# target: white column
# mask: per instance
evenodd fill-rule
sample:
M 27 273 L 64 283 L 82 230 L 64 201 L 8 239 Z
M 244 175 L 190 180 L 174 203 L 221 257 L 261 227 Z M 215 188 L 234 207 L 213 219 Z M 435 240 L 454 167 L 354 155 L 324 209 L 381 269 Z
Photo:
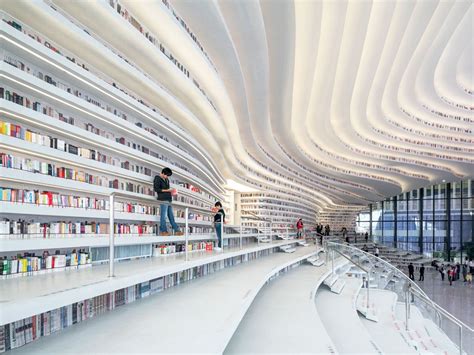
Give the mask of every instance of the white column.
M 189 234 L 188 229 L 189 231 L 188 224 L 189 209 L 187 206 L 185 209 L 185 261 L 188 261 L 188 242 Z
M 114 277 L 114 222 L 114 194 L 112 193 L 109 197 L 109 277 Z

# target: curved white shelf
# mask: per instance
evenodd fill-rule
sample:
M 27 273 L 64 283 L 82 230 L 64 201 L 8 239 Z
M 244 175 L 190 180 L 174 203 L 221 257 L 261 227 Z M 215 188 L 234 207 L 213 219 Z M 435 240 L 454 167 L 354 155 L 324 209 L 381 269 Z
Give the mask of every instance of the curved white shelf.
M 198 266 L 223 260 L 237 256 L 273 248 L 279 245 L 295 243 L 286 241 L 258 246 L 253 245 L 238 249 L 226 250 L 220 253 L 215 251 L 211 252 L 191 253 L 188 262 L 184 261 L 184 255 L 171 256 L 164 258 L 152 258 L 129 261 L 115 264 L 115 278 L 108 278 L 108 265 L 98 265 L 93 267 L 72 272 L 56 273 L 27 277 L 15 278 L 1 281 L 4 287 L 0 288 L 0 325 L 6 324 L 24 318 L 107 293 Z M 219 337 L 226 340 L 225 344 L 219 344 L 224 348 L 243 315 L 258 291 L 263 285 L 278 269 L 273 264 L 265 273 L 266 277 L 258 277 L 258 286 L 250 291 L 245 287 L 244 297 L 239 301 L 240 309 L 232 325 L 233 329 Z M 299 252 L 290 255 L 282 253 L 276 255 L 286 255 L 279 258 L 284 264 L 277 264 L 281 269 L 290 264 L 308 257 L 314 253 L 305 248 L 301 248 Z M 232 278 L 224 277 L 229 283 L 239 285 Z M 227 287 L 220 287 L 216 290 L 227 290 Z M 228 299 L 223 299 L 225 307 L 227 305 Z M 191 297 L 187 299 L 190 302 L 197 297 Z M 210 300 L 206 294 L 206 305 Z M 200 311 L 204 309 L 200 307 L 195 309 Z M 195 296 L 203 293 L 194 292 Z M 249 273 L 246 278 L 254 274 Z M 184 310 L 188 307 L 179 307 Z M 211 298 L 215 301 L 219 298 Z M 180 319 L 174 315 L 174 319 Z

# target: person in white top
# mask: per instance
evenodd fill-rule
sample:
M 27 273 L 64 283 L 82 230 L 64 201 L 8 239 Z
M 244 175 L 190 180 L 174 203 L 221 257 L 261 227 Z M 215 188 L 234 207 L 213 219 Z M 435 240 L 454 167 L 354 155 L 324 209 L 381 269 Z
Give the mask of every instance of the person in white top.
M 470 272 L 472 275 L 474 272 L 474 260 L 471 259 L 469 262 L 469 266 Z
M 377 258 L 379 255 L 379 250 L 377 246 L 375 249 L 375 252 L 374 254 Z

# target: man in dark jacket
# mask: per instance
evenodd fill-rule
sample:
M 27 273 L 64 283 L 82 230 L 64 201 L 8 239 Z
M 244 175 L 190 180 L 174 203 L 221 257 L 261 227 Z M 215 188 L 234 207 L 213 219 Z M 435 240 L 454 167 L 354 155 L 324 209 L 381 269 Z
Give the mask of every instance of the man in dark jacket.
M 157 199 L 160 203 L 160 226 L 159 231 L 161 236 L 169 236 L 170 234 L 167 230 L 166 220 L 166 216 L 168 216 L 169 221 L 174 231 L 174 235 L 184 235 L 180 230 L 179 226 L 175 223 L 173 211 L 171 203 L 172 201 L 172 193 L 174 189 L 171 189 L 170 186 L 169 178 L 172 174 L 172 169 L 165 167 L 159 175 L 155 176 L 154 181 L 154 189 L 157 194 Z
M 419 270 L 419 281 L 424 281 L 424 276 L 425 268 L 423 264 L 422 264 Z
M 411 262 L 408 266 L 409 278 L 412 280 L 414 280 L 414 267 L 412 263 Z

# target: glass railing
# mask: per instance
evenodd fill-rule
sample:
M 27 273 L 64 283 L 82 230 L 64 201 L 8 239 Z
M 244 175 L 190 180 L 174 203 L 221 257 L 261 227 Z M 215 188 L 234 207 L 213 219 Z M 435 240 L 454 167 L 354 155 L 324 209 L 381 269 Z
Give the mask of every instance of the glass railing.
M 405 315 L 404 324 L 407 331 L 411 326 L 410 321 L 412 313 L 417 310 L 411 308 L 417 308 L 421 313 L 424 318 L 431 321 L 441 332 L 445 333 L 457 348 L 460 354 L 474 354 L 474 329 L 461 321 L 430 299 L 428 295 L 413 281 L 409 277 L 396 267 L 384 260 L 369 253 L 363 251 L 356 247 L 336 242 L 326 241 L 324 246 L 328 260 L 331 258 L 343 257 L 347 259 L 353 264 L 354 268 L 359 268 L 365 275 L 367 293 L 371 289 L 381 289 L 394 292 L 398 298 L 398 302 L 405 303 Z

